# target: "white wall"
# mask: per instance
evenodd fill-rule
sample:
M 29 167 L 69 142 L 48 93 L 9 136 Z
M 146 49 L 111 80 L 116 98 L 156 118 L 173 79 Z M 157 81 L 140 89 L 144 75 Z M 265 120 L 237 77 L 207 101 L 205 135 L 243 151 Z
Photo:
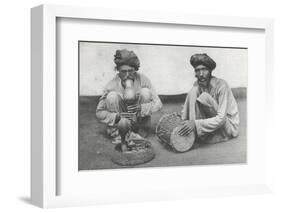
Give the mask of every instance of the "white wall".
M 247 87 L 247 56 L 248 52 L 247 49 L 222 48 L 177 46 L 121 44 L 86 42 L 80 42 L 80 95 L 100 95 L 105 85 L 116 73 L 114 69 L 115 65 L 113 61 L 116 49 L 124 49 L 133 50 L 139 58 L 141 64 L 139 71 L 149 77 L 153 84 L 159 94 L 175 94 L 186 93 L 191 87 L 195 81 L 194 74 L 194 70 L 189 61 L 191 56 L 196 53 L 206 53 L 217 62 L 217 68 L 213 71 L 213 75 L 225 79 L 231 87 Z
M 258 17 L 270 17 L 275 19 L 275 75 L 270 77 L 276 88 L 272 93 L 275 98 L 274 109 L 274 123 L 270 124 L 274 127 L 280 127 L 281 109 L 280 93 L 281 65 L 281 24 L 280 1 L 276 0 L 249 1 L 245 0 L 211 0 L 189 1 L 185 0 L 159 1 L 145 0 L 137 1 L 121 0 L 117 1 L 111 0 L 82 0 L 78 2 L 74 0 L 42 0 L 10 0 L 1 2 L 0 15 L 1 31 L 0 35 L 1 41 L 1 76 L 0 80 L 1 102 L 0 108 L 1 126 L 1 139 L 0 162 L 1 166 L 0 185 L 1 192 L 0 197 L 1 203 L 0 212 L 18 212 L 25 213 L 42 212 L 42 210 L 28 204 L 30 185 L 30 8 L 43 3 L 68 4 L 86 6 L 106 7 L 145 10 L 181 12 L 196 14 L 205 14 Z M 280 155 L 281 146 L 279 131 L 274 134 L 275 139 L 268 142 L 272 145 L 273 155 L 269 158 L 274 172 L 275 194 L 260 196 L 247 196 L 219 198 L 205 198 L 165 202 L 113 205 L 65 209 L 54 209 L 50 212 L 101 212 L 114 213 L 121 212 L 125 213 L 156 212 L 166 213 L 183 212 L 221 212 L 225 213 L 250 212 L 260 213 L 269 212 L 281 212 L 280 201 L 281 184 Z

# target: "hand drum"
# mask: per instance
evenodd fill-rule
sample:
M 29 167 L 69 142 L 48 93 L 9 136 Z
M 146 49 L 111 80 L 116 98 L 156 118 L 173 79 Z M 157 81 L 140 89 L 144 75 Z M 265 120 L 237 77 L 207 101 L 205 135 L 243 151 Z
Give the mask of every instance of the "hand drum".
M 176 152 L 185 152 L 192 148 L 193 145 L 195 141 L 195 132 L 193 131 L 189 134 L 186 136 L 182 136 L 178 134 L 179 129 L 181 128 L 182 122 L 181 118 L 177 115 L 177 114 L 173 113 L 171 114 L 167 114 L 161 117 L 157 125 L 156 130 L 156 134 L 161 141 L 168 145 Z

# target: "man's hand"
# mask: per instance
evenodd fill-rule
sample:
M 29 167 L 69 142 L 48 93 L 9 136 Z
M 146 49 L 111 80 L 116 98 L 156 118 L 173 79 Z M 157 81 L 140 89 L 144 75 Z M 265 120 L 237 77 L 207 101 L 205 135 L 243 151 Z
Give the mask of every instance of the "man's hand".
M 179 131 L 178 132 L 179 135 L 182 136 L 186 136 L 190 133 L 195 130 L 195 121 L 191 120 L 187 120 L 189 121 L 185 121 L 184 120 L 183 125 Z
M 136 123 L 137 121 L 137 117 L 136 113 L 120 113 L 120 117 L 123 118 L 125 118 L 129 120 L 133 123 Z
M 141 110 L 141 105 L 139 104 L 135 104 L 133 105 L 129 105 L 127 108 L 128 113 L 135 113 L 135 112 L 139 113 Z

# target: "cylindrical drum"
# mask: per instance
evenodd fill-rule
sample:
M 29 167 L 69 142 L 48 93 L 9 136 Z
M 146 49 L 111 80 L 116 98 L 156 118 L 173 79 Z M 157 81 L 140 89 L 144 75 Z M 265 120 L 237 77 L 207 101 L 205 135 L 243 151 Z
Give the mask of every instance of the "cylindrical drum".
M 180 116 L 175 113 L 171 113 L 173 114 L 167 114 L 162 116 L 158 123 L 156 127 L 156 134 L 160 140 L 166 144 L 168 144 L 174 151 L 179 152 L 185 152 L 189 150 L 192 146 L 194 144 L 195 138 L 195 132 L 193 131 L 186 136 L 179 136 L 178 132 L 182 126 L 182 122 L 183 122 L 180 117 Z

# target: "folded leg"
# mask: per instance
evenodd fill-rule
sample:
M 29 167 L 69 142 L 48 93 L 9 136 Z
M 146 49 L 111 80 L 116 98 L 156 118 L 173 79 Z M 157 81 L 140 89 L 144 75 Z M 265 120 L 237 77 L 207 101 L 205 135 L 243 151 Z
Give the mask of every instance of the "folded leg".
M 137 130 L 139 134 L 143 137 L 147 137 L 147 136 L 149 133 L 151 126 L 151 116 L 146 116 L 144 117 L 138 117 L 137 122 Z M 139 92 L 139 96 L 138 103 L 141 104 L 148 103 L 152 101 L 152 96 L 151 91 L 147 88 L 142 88 Z
M 203 92 L 197 99 L 197 104 L 198 110 L 201 112 L 197 114 L 203 115 L 204 118 L 209 118 L 213 117 L 217 115 L 218 105 L 217 101 L 209 94 L 205 92 Z M 206 135 L 201 138 L 201 141 L 208 143 L 214 143 L 221 142 L 229 140 L 229 135 L 231 135 L 232 127 L 230 122 L 226 117 L 226 121 L 224 125 L 220 128 L 213 132 Z
M 105 101 L 108 111 L 112 112 L 116 112 L 120 113 L 122 112 L 126 112 L 126 105 L 124 101 L 121 96 L 117 92 L 113 91 L 112 91 L 110 92 L 109 92 L 105 100 Z M 115 138 L 115 137 L 119 136 L 119 132 L 115 125 L 108 125 L 106 130 L 108 135 L 111 137 Z

